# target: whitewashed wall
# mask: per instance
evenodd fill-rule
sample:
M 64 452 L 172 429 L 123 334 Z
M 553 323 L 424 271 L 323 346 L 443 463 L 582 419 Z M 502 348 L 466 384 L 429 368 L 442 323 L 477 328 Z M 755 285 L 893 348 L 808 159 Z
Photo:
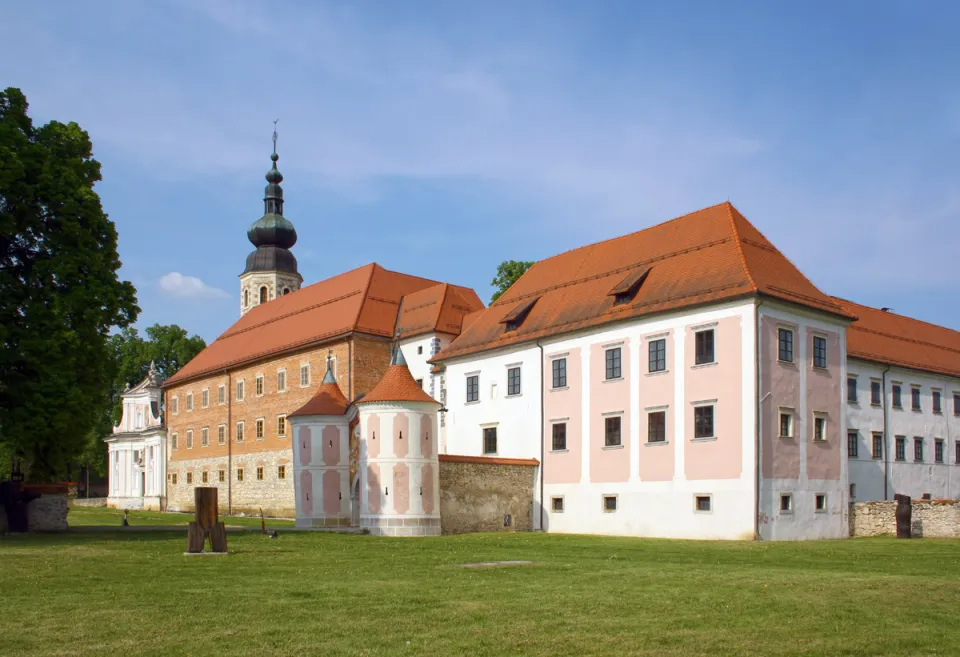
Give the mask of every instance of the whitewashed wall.
M 452 336 L 440 333 L 430 333 L 407 339 L 401 339 L 400 345 L 403 356 L 414 379 L 422 381 L 422 387 L 426 392 L 439 401 L 441 394 L 441 376 L 431 374 L 432 366 L 427 361 L 452 342 Z

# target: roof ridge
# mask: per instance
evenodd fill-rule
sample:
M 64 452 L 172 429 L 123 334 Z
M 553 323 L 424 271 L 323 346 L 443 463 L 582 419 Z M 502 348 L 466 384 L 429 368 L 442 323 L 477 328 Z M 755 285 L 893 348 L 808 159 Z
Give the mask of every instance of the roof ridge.
M 736 224 L 736 220 L 734 216 L 731 203 L 728 201 L 724 204 L 728 215 L 731 228 L 734 238 L 735 247 L 739 255 L 739 259 L 744 273 L 754 291 L 759 291 L 759 288 L 747 264 L 742 242 L 743 239 Z
M 438 328 L 441 315 L 442 315 L 447 296 L 449 292 L 449 285 L 446 283 L 442 283 L 443 287 L 443 292 L 441 296 L 440 301 L 437 305 L 437 309 L 436 314 L 433 321 L 433 325 Z
M 358 326 L 360 318 L 367 303 L 374 273 L 379 266 L 382 269 L 375 261 L 366 266 L 370 267 L 370 273 L 362 290 L 363 294 L 363 299 L 359 305 L 355 316 L 352 322 L 353 326 Z
M 884 311 L 878 308 L 833 295 L 827 295 L 833 300 L 858 306 L 872 310 L 877 312 L 881 312 L 889 316 L 893 316 L 920 323 L 934 328 L 948 331 L 959 334 L 960 332 L 954 329 L 906 315 L 889 311 Z

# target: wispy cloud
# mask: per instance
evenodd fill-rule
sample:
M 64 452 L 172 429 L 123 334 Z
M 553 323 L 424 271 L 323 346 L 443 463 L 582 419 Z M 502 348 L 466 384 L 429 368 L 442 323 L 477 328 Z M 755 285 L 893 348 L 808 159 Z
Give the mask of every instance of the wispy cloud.
M 161 291 L 170 298 L 197 301 L 203 301 L 229 299 L 231 295 L 225 291 L 207 284 L 197 277 L 184 275 L 178 272 L 171 272 L 164 275 L 159 279 L 158 284 Z

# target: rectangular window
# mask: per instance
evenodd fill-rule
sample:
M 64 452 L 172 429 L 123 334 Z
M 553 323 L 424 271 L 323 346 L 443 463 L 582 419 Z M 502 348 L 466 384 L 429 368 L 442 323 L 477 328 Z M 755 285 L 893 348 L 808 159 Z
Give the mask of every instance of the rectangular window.
M 171 410 L 174 415 L 178 414 L 178 397 L 174 395 L 171 399 Z
M 780 438 L 788 438 L 793 437 L 793 418 L 792 413 L 786 412 L 780 412 Z
M 912 410 L 917 411 L 921 411 L 921 393 L 920 388 L 916 387 L 911 387 L 911 404 Z
M 794 363 L 794 343 L 793 341 L 794 335 L 793 330 L 781 328 L 778 331 L 778 357 L 781 362 Z
M 202 408 L 208 408 L 209 404 L 209 389 L 203 389 L 201 395 L 201 404 Z
M 621 431 L 621 416 L 605 417 L 605 446 L 608 447 L 620 446 L 622 444 Z
M 621 362 L 621 350 L 620 346 L 615 348 L 607 349 L 605 353 L 605 378 L 608 380 L 621 378 L 622 373 Z
M 203 427 L 201 430 L 201 447 L 209 447 L 209 434 L 208 427 Z
M 792 494 L 780 494 L 780 513 L 791 513 L 793 509 L 792 504 Z
M 697 495 L 695 498 L 695 511 L 704 513 L 712 511 L 712 497 L 708 495 Z
M 423 379 L 416 379 L 416 383 L 419 388 L 423 389 Z
M 423 351 L 423 347 L 422 345 L 417 347 L 417 353 L 418 355 L 422 355 Z
M 893 384 L 892 387 L 892 406 L 895 408 L 902 408 L 901 390 L 901 386 L 898 384 Z
M 508 388 L 507 392 L 508 396 L 519 395 L 521 391 L 521 368 L 519 367 L 508 368 Z
M 825 441 L 825 435 L 826 423 L 827 419 L 824 417 L 815 417 L 814 422 L 814 441 Z
M 557 358 L 552 361 L 552 388 L 563 388 L 567 387 L 567 365 L 566 358 Z
M 279 465 L 278 468 L 278 479 L 283 480 L 285 479 L 286 471 L 286 466 L 284 465 Z
M 613 495 L 604 495 L 603 498 L 603 509 L 605 513 L 612 513 L 617 511 L 617 496 Z
M 556 513 L 563 513 L 564 509 L 564 497 L 553 497 L 551 500 L 552 511 Z
M 171 437 L 171 450 L 173 451 L 178 450 L 178 435 L 177 433 L 173 433 Z
M 923 452 L 924 443 L 923 438 L 919 437 L 914 437 L 914 461 L 922 462 L 924 457 Z
M 301 364 L 300 369 L 300 383 L 301 387 L 306 387 L 310 385 L 310 368 L 309 363 L 305 364 Z
M 279 370 L 277 373 L 277 388 L 278 392 L 283 392 L 287 390 L 286 381 L 286 370 Z
M 239 421 L 236 425 L 236 443 L 243 443 L 244 439 L 244 421 Z
M 236 401 L 244 401 L 244 382 L 245 381 L 241 380 L 236 382 Z
M 186 408 L 188 412 L 194 410 L 193 397 L 193 393 L 187 393 L 186 398 Z
M 255 428 L 256 434 L 256 439 L 260 440 L 264 438 L 264 421 L 262 418 L 256 420 Z
M 238 468 L 237 471 L 237 481 L 241 483 L 244 479 L 244 472 L 243 468 Z
M 218 444 L 221 445 L 225 444 L 226 440 L 226 430 L 225 425 L 218 425 Z
M 662 442 L 666 442 L 666 411 L 656 411 L 648 413 L 648 442 L 653 443 Z
M 485 455 L 492 455 L 497 453 L 497 427 L 488 427 L 483 429 L 483 449 Z
M 847 401 L 850 402 L 855 403 L 858 401 L 857 396 L 857 377 L 848 377 L 847 382 Z
M 960 416 L 960 393 L 953 393 L 953 407 L 954 407 L 953 411 L 955 416 Z
M 188 484 L 192 484 L 193 480 L 193 473 L 191 472 L 187 472 L 186 475 L 186 483 Z
M 264 393 L 264 375 L 257 375 L 255 381 L 255 385 L 256 395 L 261 397 Z
M 204 470 L 201 474 L 201 482 L 205 484 L 208 483 L 208 472 Z
M 714 406 L 710 405 L 706 406 L 694 407 L 694 425 L 695 429 L 694 436 L 695 439 L 702 438 L 710 438 L 714 437 Z
M 277 419 L 277 435 L 283 437 L 281 436 L 286 436 L 286 415 L 279 415 Z
M 193 430 L 188 430 L 186 433 L 186 449 L 193 449 Z
M 479 376 L 476 375 L 466 377 L 466 402 L 476 402 L 479 398 Z
M 218 405 L 222 405 L 226 403 L 226 387 L 223 383 L 218 386 Z
M 906 441 L 905 437 L 899 436 L 895 438 L 895 459 L 898 461 L 906 461 L 905 452 L 906 446 Z
M 871 383 L 871 405 L 881 405 L 881 382 L 872 380 Z
M 813 365 L 817 368 L 827 368 L 827 343 L 826 338 L 818 336 L 813 336 Z
M 944 441 L 941 439 L 935 439 L 935 463 L 944 463 Z
M 872 433 L 872 459 L 883 459 L 883 433 Z
M 938 414 L 942 413 L 941 392 L 936 390 L 932 391 L 932 406 L 933 412 Z
M 225 482 L 226 476 L 226 474 L 225 470 L 221 469 L 218 472 L 218 481 L 221 482 Z
M 819 493 L 815 495 L 815 512 L 825 512 L 827 509 L 827 497 L 825 493 Z
M 858 458 L 858 433 L 855 431 L 848 431 L 848 458 Z
M 259 482 L 260 481 L 264 480 L 264 469 L 261 465 L 256 468 L 256 478 Z
M 552 425 L 552 451 L 563 451 L 567 449 L 566 423 L 557 423 Z
M 177 473 L 173 473 L 171 476 L 171 481 L 174 486 L 175 484 L 176 486 L 178 477 Z
M 695 333 L 695 365 L 706 364 L 715 362 L 715 346 L 714 329 L 699 331 Z
M 649 361 L 648 372 L 660 372 L 666 370 L 666 339 L 658 339 L 649 342 Z
M 855 483 L 851 483 L 849 489 L 849 493 L 851 501 L 852 500 L 856 499 L 856 485 Z

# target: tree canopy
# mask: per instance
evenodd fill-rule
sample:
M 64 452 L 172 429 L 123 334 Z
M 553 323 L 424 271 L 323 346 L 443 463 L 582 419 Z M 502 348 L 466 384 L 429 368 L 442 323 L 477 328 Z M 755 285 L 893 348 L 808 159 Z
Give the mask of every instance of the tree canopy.
M 501 263 L 498 267 L 496 275 L 491 283 L 496 289 L 489 303 L 493 303 L 535 263 L 531 261 L 521 261 L 509 260 Z
M 130 326 L 139 314 L 134 286 L 120 279 L 116 227 L 105 214 L 94 186 L 101 179 L 100 164 L 92 156 L 92 143 L 78 124 L 53 121 L 37 128 L 28 116 L 28 102 L 19 89 L 9 88 L 0 93 L 0 447 L 22 458 L 32 480 L 61 477 L 67 464 L 81 455 L 102 419 L 117 372 L 110 345 L 110 330 Z

